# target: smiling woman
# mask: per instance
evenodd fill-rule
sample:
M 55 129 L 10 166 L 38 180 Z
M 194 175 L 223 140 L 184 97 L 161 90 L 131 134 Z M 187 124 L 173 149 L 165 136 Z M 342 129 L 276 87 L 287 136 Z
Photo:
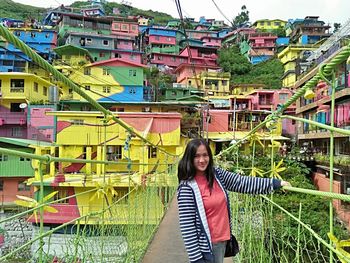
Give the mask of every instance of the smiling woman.
M 233 191 L 242 193 L 259 194 L 266 194 L 283 186 L 289 185 L 289 183 L 275 179 L 243 176 L 214 167 L 212 152 L 207 142 L 202 139 L 192 139 L 187 146 L 178 167 L 178 178 L 180 182 L 177 196 L 178 202 L 180 227 L 183 239 L 189 256 L 190 262 L 203 262 L 222 263 L 225 255 L 227 245 L 231 245 L 235 248 L 229 256 L 234 256 L 238 251 L 238 246 L 235 237 L 231 235 L 231 216 L 228 196 L 226 191 Z

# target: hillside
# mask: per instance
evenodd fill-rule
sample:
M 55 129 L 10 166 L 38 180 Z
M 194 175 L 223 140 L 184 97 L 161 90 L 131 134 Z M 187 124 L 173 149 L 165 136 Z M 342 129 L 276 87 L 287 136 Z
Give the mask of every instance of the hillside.
M 8 18 L 23 19 L 34 18 L 41 21 L 46 12 L 47 9 L 33 6 L 16 3 L 10 0 L 0 0 L 0 18 Z M 105 10 L 107 15 L 112 15 L 113 8 L 119 8 L 121 15 L 142 15 L 154 17 L 155 23 L 159 23 L 166 24 L 170 20 L 174 18 L 165 13 L 149 10 L 144 10 L 125 5 L 120 4 L 112 2 L 108 2 L 105 6 Z M 89 5 L 88 2 L 81 1 L 77 1 L 70 6 L 75 7 L 80 7 Z
M 47 12 L 45 8 L 36 7 L 13 2 L 14 1 L 8 0 L 0 0 L 0 18 L 4 18 L 25 19 L 35 18 L 36 19 L 41 20 L 43 16 Z

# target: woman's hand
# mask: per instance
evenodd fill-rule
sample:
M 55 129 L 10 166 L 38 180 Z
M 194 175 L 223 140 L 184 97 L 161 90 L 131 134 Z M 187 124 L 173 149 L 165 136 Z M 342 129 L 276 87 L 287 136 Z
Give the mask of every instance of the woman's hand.
M 287 186 L 291 187 L 291 184 L 289 182 L 285 181 L 281 181 L 281 187 Z

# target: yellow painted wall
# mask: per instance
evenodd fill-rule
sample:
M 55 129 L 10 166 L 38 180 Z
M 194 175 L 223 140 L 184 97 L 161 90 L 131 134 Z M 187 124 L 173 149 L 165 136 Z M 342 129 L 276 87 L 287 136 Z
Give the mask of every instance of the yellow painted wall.
M 26 99 L 30 101 L 41 101 L 39 100 L 47 101 L 49 92 L 49 86 L 53 84 L 37 76 L 30 74 L 22 73 L 18 74 L 18 73 L 11 74 L 7 73 L 1 74 L 0 72 L 1 87 L 2 99 Z M 12 92 L 10 87 L 11 83 L 11 79 L 24 79 L 24 92 Z M 34 83 L 38 83 L 38 92 L 34 91 Z M 44 86 L 47 90 L 46 96 L 44 93 Z

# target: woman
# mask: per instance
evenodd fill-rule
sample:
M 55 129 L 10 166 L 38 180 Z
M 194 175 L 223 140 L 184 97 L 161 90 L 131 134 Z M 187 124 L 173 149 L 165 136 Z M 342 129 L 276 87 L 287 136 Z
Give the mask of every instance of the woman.
M 177 197 L 178 201 L 180 228 L 187 252 L 191 263 L 222 263 L 224 259 L 226 244 L 231 238 L 230 211 L 227 190 L 241 193 L 260 194 L 267 194 L 280 187 L 290 185 L 288 182 L 282 181 L 276 179 L 262 178 L 243 176 L 220 169 L 213 166 L 213 156 L 208 144 L 204 139 L 193 139 L 188 143 L 183 158 L 179 161 L 178 172 L 179 185 Z

